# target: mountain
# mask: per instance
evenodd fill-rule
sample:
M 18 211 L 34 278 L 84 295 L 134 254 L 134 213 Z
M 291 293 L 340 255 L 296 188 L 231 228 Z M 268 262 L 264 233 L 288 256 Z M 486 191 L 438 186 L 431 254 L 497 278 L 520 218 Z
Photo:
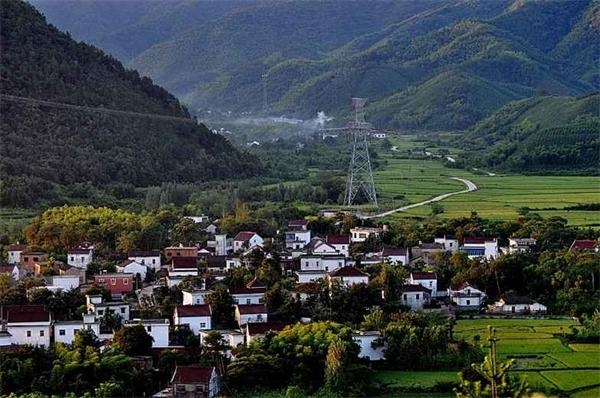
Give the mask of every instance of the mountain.
M 21 1 L 2 0 L 0 4 L 0 42 L 2 50 L 0 75 L 2 100 L 0 104 L 0 139 L 2 143 L 0 204 L 4 206 L 30 206 L 43 203 L 60 203 L 65 196 L 85 194 L 85 187 L 110 189 L 115 186 L 144 187 L 169 182 L 198 182 L 207 180 L 248 176 L 256 173 L 259 167 L 253 157 L 237 151 L 222 137 L 212 133 L 204 125 L 198 125 L 175 97 L 134 71 L 126 70 L 121 63 L 89 45 L 76 42 L 52 26 L 30 5 Z
M 229 3 L 217 10 L 212 2 L 174 2 L 171 8 L 192 11 L 191 4 L 208 9 L 195 26 L 175 12 L 153 8 L 153 18 L 144 17 L 158 34 L 147 34 L 144 44 L 137 33 L 146 32 L 137 20 L 118 29 L 111 37 L 115 39 L 96 42 L 112 54 L 121 54 L 137 70 L 159 82 L 183 99 L 196 113 L 205 110 L 283 114 L 306 118 L 321 110 L 346 120 L 350 96 L 369 97 L 368 119 L 377 126 L 397 128 L 459 130 L 467 129 L 511 101 L 542 94 L 563 95 L 582 95 L 598 89 L 600 55 L 591 44 L 600 41 L 600 3 L 592 0 L 507 0 L 485 1 L 463 0 L 419 1 L 346 1 L 342 0 L 300 1 L 249 0 Z M 68 30 L 73 18 L 63 15 L 56 18 L 56 23 Z M 106 19 L 106 14 L 99 10 L 97 26 Z M 43 6 L 49 14 L 55 7 L 51 1 Z M 124 45 L 136 49 L 123 52 Z M 75 10 L 80 2 L 70 3 Z M 63 9 L 67 14 L 76 12 Z
M 468 150 L 465 155 L 465 162 L 470 165 L 491 168 L 496 171 L 508 171 L 525 173 L 584 174 L 599 174 L 600 154 L 600 93 L 580 97 L 560 96 L 542 96 L 509 103 L 491 116 L 481 121 L 460 138 L 461 146 Z

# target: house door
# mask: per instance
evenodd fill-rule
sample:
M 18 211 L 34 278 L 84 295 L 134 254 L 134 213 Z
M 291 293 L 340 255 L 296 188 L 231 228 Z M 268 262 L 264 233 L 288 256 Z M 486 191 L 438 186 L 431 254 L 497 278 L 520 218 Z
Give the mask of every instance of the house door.
M 515 313 L 515 306 L 512 306 L 511 308 L 511 312 L 514 313 Z

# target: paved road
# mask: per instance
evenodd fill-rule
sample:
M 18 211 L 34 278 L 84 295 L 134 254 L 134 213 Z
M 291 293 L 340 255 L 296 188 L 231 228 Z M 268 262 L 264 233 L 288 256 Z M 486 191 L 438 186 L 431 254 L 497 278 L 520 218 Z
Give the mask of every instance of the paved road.
M 405 206 L 380 213 L 366 215 L 360 215 L 357 217 L 364 219 L 378 218 L 387 216 L 397 212 L 406 211 L 406 210 L 442 200 L 454 195 L 471 192 L 477 190 L 477 186 L 471 181 L 464 179 L 456 177 L 452 177 L 450 178 L 464 183 L 467 189 L 460 191 L 452 192 L 440 195 L 425 201 Z

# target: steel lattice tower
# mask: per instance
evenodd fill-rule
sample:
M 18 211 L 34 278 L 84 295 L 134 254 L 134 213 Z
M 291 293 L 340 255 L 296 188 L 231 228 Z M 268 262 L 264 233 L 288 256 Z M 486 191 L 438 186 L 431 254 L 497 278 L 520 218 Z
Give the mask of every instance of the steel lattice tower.
M 352 206 L 358 193 L 362 191 L 368 201 L 378 207 L 376 194 L 368 148 L 368 144 L 367 140 L 371 127 L 365 120 L 364 111 L 364 107 L 367 101 L 367 98 L 352 98 L 352 102 L 354 113 L 354 120 L 350 125 L 348 129 L 351 134 L 353 145 L 346 186 L 344 202 L 344 206 Z

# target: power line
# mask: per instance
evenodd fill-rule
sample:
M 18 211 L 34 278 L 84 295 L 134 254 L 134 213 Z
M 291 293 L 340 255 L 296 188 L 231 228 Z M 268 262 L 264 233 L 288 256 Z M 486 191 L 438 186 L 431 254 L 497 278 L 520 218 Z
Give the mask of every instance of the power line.
M 24 97 L 0 93 L 0 98 L 10 101 L 41 105 L 58 108 L 68 109 L 101 113 L 124 116 L 158 119 L 162 120 L 171 121 L 191 123 L 196 123 L 194 119 L 171 116 L 119 110 L 100 107 L 93 107 L 77 105 L 37 99 L 28 97 Z

